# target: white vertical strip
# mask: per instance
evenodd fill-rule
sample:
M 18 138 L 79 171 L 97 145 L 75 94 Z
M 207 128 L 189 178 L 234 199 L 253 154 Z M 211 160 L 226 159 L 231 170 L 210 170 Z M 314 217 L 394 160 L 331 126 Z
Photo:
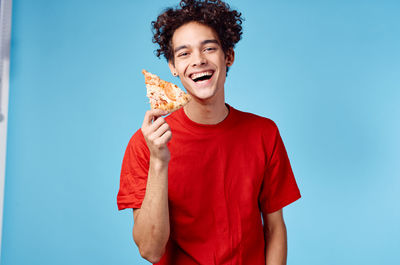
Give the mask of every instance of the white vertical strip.
M 1 257 L 1 247 L 2 231 L 3 217 L 4 195 L 5 169 L 6 161 L 7 124 L 8 118 L 9 83 L 10 44 L 11 34 L 11 22 L 12 4 L 12 0 L 0 0 L 0 38 L 1 57 L 0 60 L 0 127 L 0 259 Z

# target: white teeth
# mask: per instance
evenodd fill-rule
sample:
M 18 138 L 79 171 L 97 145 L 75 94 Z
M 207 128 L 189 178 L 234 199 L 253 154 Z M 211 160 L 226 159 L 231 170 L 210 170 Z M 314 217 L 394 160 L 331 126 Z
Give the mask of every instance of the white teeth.
M 191 75 L 191 79 L 194 79 L 192 80 L 205 76 L 211 76 L 213 73 L 210 71 L 206 71 L 208 72 L 196 73 L 195 73 Z

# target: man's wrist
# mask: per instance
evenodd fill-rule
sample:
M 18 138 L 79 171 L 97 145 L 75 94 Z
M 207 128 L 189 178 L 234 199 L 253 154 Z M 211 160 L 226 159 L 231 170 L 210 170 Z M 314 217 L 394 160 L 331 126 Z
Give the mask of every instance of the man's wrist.
M 167 161 L 157 158 L 153 157 L 150 157 L 150 167 L 154 170 L 158 171 L 160 170 L 167 169 L 168 167 L 169 161 Z

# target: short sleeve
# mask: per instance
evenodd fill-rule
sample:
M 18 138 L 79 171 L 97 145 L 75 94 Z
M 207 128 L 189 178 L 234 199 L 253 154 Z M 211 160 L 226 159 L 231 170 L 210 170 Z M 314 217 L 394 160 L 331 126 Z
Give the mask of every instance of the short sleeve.
M 265 214 L 271 213 L 281 209 L 295 201 L 301 197 L 300 192 L 295 179 L 285 147 L 278 130 L 278 129 L 274 123 L 273 129 L 267 138 L 266 148 L 267 162 L 264 176 L 259 197 L 260 210 Z
M 118 209 L 121 210 L 128 208 L 140 208 L 145 195 L 147 180 L 149 165 L 149 151 L 140 128 L 131 138 L 126 149 L 123 160 L 120 177 L 120 186 L 117 198 Z

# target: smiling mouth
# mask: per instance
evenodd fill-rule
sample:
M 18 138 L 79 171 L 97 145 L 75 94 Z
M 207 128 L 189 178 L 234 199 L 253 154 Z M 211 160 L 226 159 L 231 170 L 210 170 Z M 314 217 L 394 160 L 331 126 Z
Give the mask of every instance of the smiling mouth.
M 214 71 L 206 71 L 204 72 L 191 74 L 190 77 L 193 81 L 197 83 L 198 82 L 211 79 L 214 73 Z

